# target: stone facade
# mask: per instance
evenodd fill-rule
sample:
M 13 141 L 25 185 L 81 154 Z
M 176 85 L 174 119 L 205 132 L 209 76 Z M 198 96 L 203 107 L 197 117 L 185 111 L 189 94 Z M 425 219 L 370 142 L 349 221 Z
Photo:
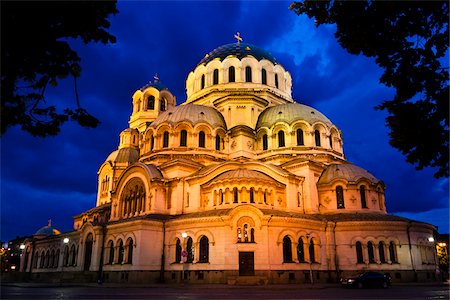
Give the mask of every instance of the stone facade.
M 120 133 L 119 146 L 99 168 L 96 207 L 74 217 L 74 231 L 62 234 L 55 232 L 27 240 L 21 271 L 29 274 L 34 280 L 132 282 L 139 283 L 188 281 L 202 283 L 291 283 L 336 282 L 340 276 L 371 270 L 390 273 L 394 281 L 434 280 L 436 264 L 434 244 L 427 241 L 435 229 L 432 225 L 387 214 L 384 195 L 384 183 L 365 170 L 348 162 L 344 156 L 342 133 L 328 118 L 314 108 L 295 102 L 291 97 L 292 80 L 290 74 L 266 51 L 250 44 L 236 43 L 218 47 L 205 56 L 188 76 L 186 81 L 187 101 L 176 107 L 176 98 L 157 79 L 134 93 L 129 127 Z

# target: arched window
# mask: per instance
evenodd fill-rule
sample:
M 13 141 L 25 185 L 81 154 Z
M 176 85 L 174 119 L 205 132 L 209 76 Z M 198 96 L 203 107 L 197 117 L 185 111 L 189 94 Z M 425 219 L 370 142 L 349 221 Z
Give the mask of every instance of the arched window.
M 235 68 L 234 66 L 230 66 L 229 69 L 229 75 L 228 82 L 235 82 Z
M 300 237 L 298 240 L 297 251 L 297 255 L 299 262 L 304 262 L 305 260 L 304 246 L 303 239 Z
M 40 257 L 39 267 L 42 268 L 44 267 L 45 256 L 45 252 L 43 251 L 42 250 Z
M 254 203 L 254 189 L 252 186 L 250 189 L 250 203 Z
M 222 190 L 219 191 L 220 200 L 220 204 L 223 204 L 224 202 L 224 194 Z
M 187 131 L 185 130 L 181 130 L 180 135 L 180 146 L 187 146 Z
M 186 262 L 188 263 L 192 263 L 194 259 L 193 248 L 193 241 L 191 237 L 188 237 L 187 240 L 186 248 L 187 254 L 187 258 Z
M 367 245 L 368 255 L 369 263 L 375 263 L 374 254 L 374 247 L 372 243 L 372 242 L 369 241 Z
M 314 240 L 312 239 L 311 238 L 309 246 L 309 250 L 310 262 L 313 263 L 311 262 L 316 262 L 315 253 Z
M 205 75 L 203 74 L 201 78 L 201 89 L 204 89 L 205 87 Z
M 262 84 L 267 84 L 267 72 L 263 67 L 261 74 L 261 80 Z
M 332 135 L 329 136 L 329 141 L 330 149 L 333 149 Z
M 395 250 L 395 246 L 394 242 L 391 241 L 389 244 L 389 254 L 390 260 L 392 263 L 396 263 L 397 261 Z
M 110 241 L 108 245 L 109 251 L 108 264 L 113 264 L 114 262 L 114 246 L 113 241 Z
M 133 241 L 131 238 L 128 240 L 127 255 L 127 263 L 132 264 L 133 258 Z
M 278 88 L 279 88 L 279 85 L 278 74 L 275 74 L 275 87 Z
M 322 146 L 321 145 L 320 133 L 319 130 L 315 130 L 314 132 L 315 138 L 315 145 L 318 147 Z
M 154 110 L 155 104 L 155 97 L 153 95 L 149 95 L 151 96 L 148 96 L 147 101 L 147 110 Z
M 213 84 L 215 85 L 219 83 L 219 71 L 218 69 L 214 69 L 213 74 Z
M 268 148 L 268 135 L 266 134 L 264 134 L 262 138 L 263 150 L 267 150 Z
M 163 134 L 163 148 L 168 148 L 169 144 L 169 132 L 167 131 L 166 130 Z
M 337 209 L 341 209 L 345 208 L 344 203 L 344 199 L 343 190 L 342 186 L 337 186 L 336 189 Z
M 381 264 L 382 263 L 386 263 L 385 254 L 385 249 L 384 244 L 381 240 L 378 245 L 379 256 Z
M 244 224 L 243 229 L 244 242 L 247 243 L 249 242 L 248 228 L 248 224 Z
M 123 241 L 121 240 L 119 240 L 118 255 L 118 263 L 121 264 L 124 262 L 124 248 Z
M 356 242 L 356 249 L 357 263 L 364 263 L 363 256 L 363 251 L 361 242 L 357 241 L 359 242 Z
M 237 239 L 238 243 L 242 242 L 242 231 L 240 227 L 238 227 L 237 230 Z
M 250 66 L 247 66 L 245 69 L 245 81 L 248 82 L 252 82 L 252 70 Z
M 235 188 L 233 188 L 233 203 L 238 203 L 238 190 L 235 186 Z
M 176 263 L 180 263 L 181 261 L 181 257 L 182 249 L 180 239 L 177 238 L 176 242 L 175 255 L 175 261 Z
M 283 132 L 282 130 L 278 132 L 278 147 L 285 147 L 285 135 L 284 130 Z
M 56 251 L 52 250 L 50 255 L 49 266 L 49 267 L 53 268 L 55 263 L 55 252 Z
M 54 264 L 54 268 L 57 268 L 59 265 L 60 254 L 60 250 L 58 249 L 56 252 L 56 254 Z M 27 254 L 25 257 L 25 265 L 24 269 L 26 269 L 26 265 L 28 256 Z
M 202 148 L 206 147 L 205 146 L 205 133 L 204 131 L 200 131 L 199 133 L 199 137 L 198 146 Z
M 296 133 L 297 141 L 297 145 L 299 146 L 304 145 L 304 143 L 303 130 L 301 129 L 297 129 Z
M 75 266 L 76 264 L 76 252 L 75 245 L 72 245 L 71 247 L 70 254 L 71 260 L 70 264 L 71 266 Z
M 63 264 L 63 266 L 68 266 L 69 264 L 69 247 L 66 245 L 64 248 Z
M 154 137 L 152 134 L 150 142 L 150 150 L 153 150 L 154 148 Z
M 283 239 L 283 262 L 288 263 L 288 262 L 292 262 L 292 246 L 291 239 L 287 236 L 286 235 Z
M 216 135 L 215 140 L 215 148 L 216 150 L 220 150 L 221 139 L 219 135 Z
M 366 198 L 365 187 L 363 184 L 361 187 L 360 185 L 360 192 L 361 202 L 362 208 L 367 208 Z
M 166 100 L 165 98 L 164 98 L 160 100 L 160 111 L 165 111 L 166 109 L 166 103 L 167 105 Z
M 255 242 L 255 238 L 254 234 L 255 232 L 254 228 L 251 228 L 250 231 L 250 242 L 254 243 Z
M 206 236 L 202 236 L 202 237 L 200 240 L 199 258 L 199 262 L 203 263 L 207 263 L 209 260 L 209 241 L 207 237 Z

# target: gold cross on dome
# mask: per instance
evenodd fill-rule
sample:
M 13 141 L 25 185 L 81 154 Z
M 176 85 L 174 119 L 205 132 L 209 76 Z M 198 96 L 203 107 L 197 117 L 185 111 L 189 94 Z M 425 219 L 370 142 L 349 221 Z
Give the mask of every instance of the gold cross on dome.
M 235 34 L 234 37 L 235 38 L 237 39 L 237 43 L 241 43 L 239 42 L 243 41 L 243 39 L 240 35 L 240 32 L 237 32 L 236 36 Z
M 157 72 L 154 76 L 154 81 L 155 83 L 159 81 L 159 76 L 158 78 Z

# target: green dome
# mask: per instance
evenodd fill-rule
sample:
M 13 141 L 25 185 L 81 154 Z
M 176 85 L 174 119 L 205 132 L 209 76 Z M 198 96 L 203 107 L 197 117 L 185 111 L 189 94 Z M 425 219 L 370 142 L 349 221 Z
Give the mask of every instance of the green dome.
M 211 61 L 217 59 L 221 61 L 230 56 L 234 56 L 240 60 L 246 56 L 250 56 L 254 57 L 259 61 L 263 59 L 266 59 L 270 61 L 274 64 L 277 64 L 276 59 L 269 52 L 254 45 L 246 43 L 232 43 L 230 44 L 223 45 L 213 50 L 207 54 L 205 56 L 198 64 L 199 65 L 206 64 Z

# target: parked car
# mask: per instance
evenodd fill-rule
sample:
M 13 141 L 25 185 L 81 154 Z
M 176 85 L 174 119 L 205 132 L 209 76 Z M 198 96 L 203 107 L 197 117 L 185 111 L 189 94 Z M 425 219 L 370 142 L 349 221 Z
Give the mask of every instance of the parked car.
M 384 274 L 377 272 L 369 271 L 371 272 L 365 272 L 358 275 L 354 277 L 345 278 L 341 278 L 341 285 L 344 287 L 355 287 L 359 288 L 368 287 L 378 287 L 387 288 L 391 283 L 391 278 L 388 274 Z

